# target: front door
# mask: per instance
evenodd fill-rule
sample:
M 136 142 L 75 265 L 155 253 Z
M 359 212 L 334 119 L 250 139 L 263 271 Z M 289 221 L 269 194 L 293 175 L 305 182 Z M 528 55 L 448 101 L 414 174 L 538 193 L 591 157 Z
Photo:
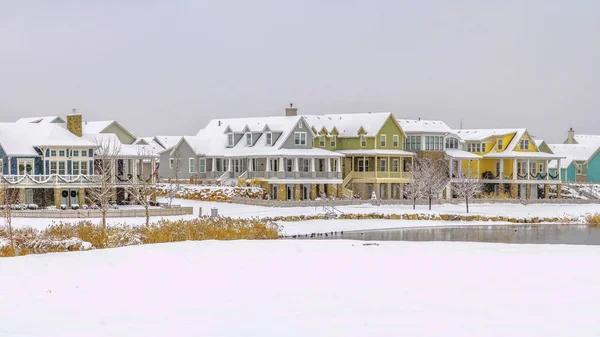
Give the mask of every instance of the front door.
M 18 162 L 18 175 L 25 175 L 25 174 L 29 175 L 33 175 L 33 159 L 19 159 Z

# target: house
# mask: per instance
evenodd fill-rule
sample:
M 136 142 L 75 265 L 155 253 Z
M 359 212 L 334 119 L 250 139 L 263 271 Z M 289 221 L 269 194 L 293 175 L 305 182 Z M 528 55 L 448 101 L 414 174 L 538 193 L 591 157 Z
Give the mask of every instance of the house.
M 122 144 L 133 144 L 137 138 L 129 131 L 116 121 L 114 120 L 109 120 L 105 121 L 89 121 L 83 122 L 83 134 L 107 134 L 111 133 L 116 135 Z
M 67 116 L 66 123 L 62 123 L 53 118 L 22 119 L 14 123 L 0 123 L 0 188 L 17 192 L 21 203 L 43 206 L 54 205 L 58 207 L 62 205 L 68 206 L 86 204 L 86 189 L 99 187 L 99 178 L 96 173 L 99 159 L 96 155 L 100 138 L 111 138 L 114 143 L 119 145 L 120 150 L 108 159 L 114 167 L 115 175 L 110 178 L 115 184 L 115 202 L 120 200 L 116 193 L 117 185 L 123 191 L 125 186 L 129 186 L 145 172 L 133 169 L 135 163 L 131 161 L 132 171 L 124 172 L 121 168 L 126 166 L 125 161 L 135 158 L 141 167 L 144 161 L 152 163 L 153 156 L 140 157 L 138 146 L 121 144 L 117 136 L 113 134 L 84 134 L 81 114 L 74 113 Z M 144 180 L 150 177 L 154 182 L 153 170 L 148 169 Z M 120 174 L 128 179 L 116 181 Z
M 314 134 L 310 126 L 302 116 L 288 116 L 214 119 L 195 136 L 181 137 L 177 143 L 161 152 L 159 171 L 161 178 L 178 180 L 195 179 L 228 185 L 243 181 L 253 181 L 267 190 L 273 199 L 282 200 L 302 200 L 315 199 L 321 196 L 342 197 L 342 181 L 341 162 L 342 154 L 313 147 Z
M 510 191 L 510 197 L 526 199 L 542 197 L 549 197 L 549 191 L 550 185 L 560 183 L 560 170 L 554 176 L 549 170 L 549 162 L 563 158 L 559 155 L 540 151 L 526 129 L 461 129 L 454 132 L 466 142 L 466 151 L 474 153 L 482 157 L 478 162 L 476 172 L 486 187 L 486 192 L 497 194 L 503 194 Z
M 425 120 L 420 118 L 416 120 L 410 119 L 398 119 L 399 124 L 406 133 L 407 137 L 405 141 L 405 149 L 417 153 L 417 155 L 435 160 L 444 160 L 447 164 L 448 170 L 451 175 L 448 185 L 446 186 L 445 193 L 446 198 L 450 198 L 454 197 L 452 190 L 452 182 L 459 177 L 459 169 L 464 167 L 463 174 L 472 176 L 476 174 L 475 171 L 481 156 L 472 152 L 466 151 L 466 142 L 444 122 L 437 120 Z M 473 169 L 469 173 L 469 168 Z
M 344 156 L 341 169 L 344 177 L 342 188 L 351 190 L 353 194 L 363 199 L 371 198 L 373 191 L 379 199 L 399 199 L 403 198 L 404 185 L 409 182 L 410 176 L 408 169 L 412 161 L 414 154 L 405 150 L 405 144 L 406 134 L 392 113 L 388 112 L 376 113 L 337 114 L 313 115 L 301 115 L 311 127 L 312 132 L 315 136 L 312 145 L 316 148 L 333 151 Z
M 577 135 L 576 136 L 574 128 L 570 128 L 568 131 L 568 136 L 564 143 L 565 144 L 585 144 L 590 145 L 595 144 L 600 145 L 600 135 Z
M 537 147 L 540 152 L 550 153 L 552 154 L 553 152 L 547 143 L 543 140 L 538 139 L 534 139 L 535 146 Z
M 599 154 L 600 144 L 577 144 L 572 143 L 568 144 L 550 144 L 549 146 L 553 153 L 566 157 L 561 161 L 561 181 L 566 182 L 600 182 L 600 158 Z M 550 166 L 551 172 L 555 173 L 557 170 L 558 161 L 551 161 Z

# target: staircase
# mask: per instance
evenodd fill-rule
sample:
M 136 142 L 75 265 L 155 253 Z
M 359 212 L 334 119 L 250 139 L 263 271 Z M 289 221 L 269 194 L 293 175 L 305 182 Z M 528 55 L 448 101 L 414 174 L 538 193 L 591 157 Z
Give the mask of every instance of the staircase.
M 349 199 L 353 199 L 354 195 L 353 191 L 346 187 L 352 182 L 354 174 L 354 171 L 351 171 L 344 179 L 342 183 L 342 196 L 345 198 Z

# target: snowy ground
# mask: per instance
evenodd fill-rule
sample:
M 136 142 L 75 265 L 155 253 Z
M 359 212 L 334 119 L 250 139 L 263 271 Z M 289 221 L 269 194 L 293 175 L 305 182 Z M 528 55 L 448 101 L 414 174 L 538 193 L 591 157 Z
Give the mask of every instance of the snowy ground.
M 172 336 L 322 336 L 327 337 L 344 336 L 529 336 L 598 336 L 597 305 L 600 301 L 600 270 L 591 267 L 600 259 L 600 247 L 592 246 L 385 242 L 366 246 L 361 241 L 342 241 L 281 240 L 277 241 L 191 242 L 142 246 L 84 252 L 62 253 L 0 259 L 0 336 L 40 337 L 71 336 Z
M 585 204 L 581 205 L 563 204 L 538 204 L 532 205 L 510 204 L 475 204 L 470 207 L 470 214 L 475 215 L 489 216 L 534 217 L 575 217 L 582 218 L 588 214 L 600 212 L 600 204 Z M 210 214 L 210 209 L 216 206 L 220 215 L 237 218 L 310 215 L 323 214 L 323 207 L 301 207 L 285 208 L 244 205 L 229 203 L 194 201 L 196 200 L 175 199 L 172 203 L 194 208 L 194 215 L 171 217 L 165 217 L 165 219 L 190 219 L 198 216 L 199 207 L 202 207 L 203 214 Z M 367 203 L 362 205 L 337 207 L 342 213 L 363 214 L 371 213 L 394 214 L 410 214 L 414 213 L 433 214 L 466 214 L 464 205 L 434 205 L 432 211 L 428 211 L 427 206 L 418 206 L 414 211 L 411 206 L 398 205 L 390 206 L 374 206 Z M 54 219 L 41 219 L 15 218 L 12 223 L 16 227 L 32 227 L 41 229 L 58 220 Z M 362 220 L 359 225 L 354 221 L 343 222 L 349 225 L 334 225 L 338 230 L 363 229 L 381 228 L 382 220 Z M 145 218 L 111 218 L 108 223 L 117 224 L 145 224 Z M 419 225 L 451 225 L 448 221 L 428 223 L 420 220 Z M 332 225 L 326 221 L 312 223 L 309 233 L 314 232 L 313 228 L 322 224 Z M 405 227 L 410 221 L 396 221 L 394 227 Z M 335 231 L 336 229 L 325 229 L 318 232 Z M 62 221 L 76 221 L 79 219 L 62 219 Z M 298 234 L 303 232 L 286 232 L 286 234 Z M 152 218 L 151 221 L 157 221 L 161 218 Z M 89 219 L 98 223 L 100 219 Z M 393 221 L 385 225 L 387 229 Z M 285 224 L 285 228 L 293 228 L 289 225 Z M 472 222 L 468 224 L 482 224 Z

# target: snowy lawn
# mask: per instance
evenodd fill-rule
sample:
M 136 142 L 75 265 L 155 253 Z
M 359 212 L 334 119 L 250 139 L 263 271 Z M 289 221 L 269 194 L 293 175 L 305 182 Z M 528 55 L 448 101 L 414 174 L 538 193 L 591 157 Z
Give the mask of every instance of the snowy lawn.
M 262 336 L 322 336 L 327 337 L 344 336 L 529 336 L 598 336 L 597 305 L 600 301 L 600 269 L 592 268 L 600 257 L 600 247 L 591 246 L 386 242 L 366 246 L 360 241 L 338 241 L 280 240 L 274 241 L 189 242 L 141 246 L 85 252 L 51 254 L 0 259 L 0 336 L 128 336 Z

